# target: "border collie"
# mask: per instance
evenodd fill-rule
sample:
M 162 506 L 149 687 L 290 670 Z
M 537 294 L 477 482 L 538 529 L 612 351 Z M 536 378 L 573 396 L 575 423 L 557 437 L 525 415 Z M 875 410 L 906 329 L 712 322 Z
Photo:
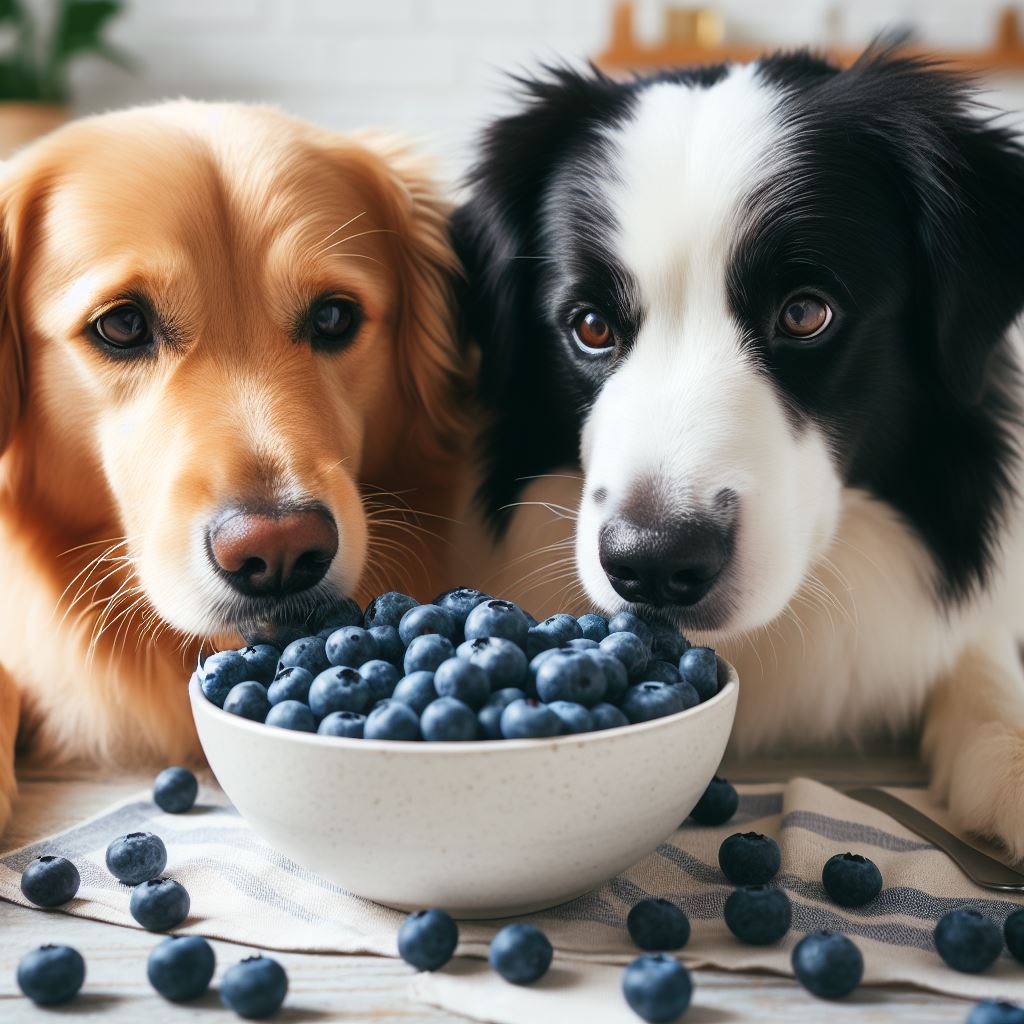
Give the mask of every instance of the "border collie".
M 489 127 L 453 230 L 468 273 L 464 327 L 481 348 L 481 395 L 494 420 L 486 436 L 481 496 L 499 533 L 526 480 L 569 464 L 583 471 L 574 539 L 576 572 L 591 600 L 605 610 L 656 609 L 736 663 L 743 684 L 734 742 L 740 751 L 797 741 L 824 743 L 910 727 L 924 714 L 923 740 L 937 794 L 948 801 L 958 825 L 999 838 L 1016 858 L 1024 855 L 1024 677 L 1016 645 L 1024 622 L 1024 516 L 1019 502 L 1021 421 L 1017 322 L 1024 303 L 1024 149 L 985 112 L 966 83 L 930 63 L 874 49 L 845 71 L 803 52 L 618 82 L 593 72 L 553 69 L 526 85 L 525 105 Z

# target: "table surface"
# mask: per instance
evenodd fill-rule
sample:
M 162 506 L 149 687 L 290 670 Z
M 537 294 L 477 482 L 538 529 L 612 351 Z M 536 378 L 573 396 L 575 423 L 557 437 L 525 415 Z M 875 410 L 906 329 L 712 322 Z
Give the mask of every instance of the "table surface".
M 166 1003 L 152 991 L 145 977 L 145 960 L 155 941 L 147 932 L 64 915 L 46 914 L 0 901 L 0 1020 L 6 1024 L 53 1019 L 58 1013 L 95 1017 L 117 1024 L 185 1024 L 189 1021 L 210 1021 L 222 1011 L 215 992 L 187 1005 Z M 701 969 L 695 973 L 696 993 L 686 1024 L 744 1021 L 817 1024 L 827 1015 L 830 1021 L 878 1022 L 896 1020 L 910 1024 L 941 1024 L 966 1019 L 969 1003 L 907 988 L 864 988 L 850 1000 L 826 1006 L 803 993 L 792 979 Z M 275 1020 L 290 1024 L 307 1021 L 388 1022 L 406 1024 L 458 1022 L 466 1019 L 408 999 L 406 992 L 411 970 L 401 962 L 381 957 L 274 953 L 289 973 L 290 989 L 286 1006 Z M 21 787 L 11 823 L 0 844 L 1 849 L 11 849 L 63 829 L 150 784 L 149 776 L 102 777 L 65 771 L 58 775 L 26 772 L 21 775 Z M 724 766 L 723 773 L 735 781 L 775 781 L 801 774 L 834 784 L 914 784 L 923 781 L 922 769 L 910 756 L 884 755 L 867 757 L 759 760 Z M 27 950 L 48 941 L 71 943 L 86 955 L 88 967 L 88 988 L 71 1006 L 55 1012 L 36 1009 L 19 994 L 13 978 L 18 959 Z M 229 943 L 215 942 L 219 962 L 228 963 L 238 952 Z

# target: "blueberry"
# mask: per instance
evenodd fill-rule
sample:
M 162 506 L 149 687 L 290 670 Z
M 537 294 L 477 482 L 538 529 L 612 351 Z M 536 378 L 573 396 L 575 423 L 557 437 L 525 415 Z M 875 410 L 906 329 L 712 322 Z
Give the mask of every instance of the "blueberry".
M 574 734 L 590 732 L 595 730 L 594 719 L 589 710 L 581 704 L 569 701 L 557 700 L 549 703 L 548 707 L 557 715 L 561 722 L 563 734 Z
M 370 691 L 369 684 L 356 668 L 336 666 L 323 671 L 314 679 L 309 692 L 309 708 L 319 720 L 336 711 L 353 711 L 361 714 L 370 705 Z
M 729 821 L 734 815 L 738 807 L 738 795 L 734 787 L 726 780 L 716 775 L 712 779 L 704 793 L 700 798 L 690 814 L 690 818 L 702 826 L 719 826 Z
M 399 667 L 403 661 L 405 648 L 395 626 L 375 626 L 366 631 L 373 637 L 377 645 L 378 657 Z
M 863 975 L 864 961 L 859 948 L 846 936 L 822 930 L 807 934 L 797 943 L 792 952 L 791 961 L 796 978 L 812 994 L 821 998 L 832 999 L 841 998 L 851 993 L 860 983 Z
M 672 685 L 680 699 L 685 710 L 696 706 L 701 702 L 698 693 L 690 684 L 685 681 L 681 681 Z
M 538 694 L 536 682 L 537 674 L 542 666 L 549 660 L 557 656 L 562 657 L 570 653 L 568 649 L 553 648 L 540 652 L 529 660 L 524 687 L 531 698 L 538 698 Z
M 135 832 L 115 839 L 108 845 L 105 858 L 108 870 L 120 881 L 129 885 L 135 885 L 159 876 L 166 866 L 167 860 L 167 851 L 163 842 L 155 833 Z
M 967 1017 L 965 1024 L 1024 1024 L 1024 1008 L 1007 1002 L 999 1002 L 991 1000 L 984 1000 L 973 1007 Z
M 526 616 L 514 603 L 500 600 L 489 600 L 478 605 L 470 612 L 465 624 L 465 640 L 471 640 L 480 637 L 501 637 L 509 640 L 524 648 L 530 625 Z
M 629 721 L 620 709 L 612 704 L 606 703 L 601 703 L 590 709 L 595 731 L 602 731 L 607 729 L 616 728 L 628 725 Z
M 271 705 L 268 696 L 267 688 L 259 682 L 250 680 L 235 685 L 228 694 L 224 702 L 223 709 L 227 712 L 250 720 L 262 723 L 270 709 Z
M 389 626 L 397 628 L 404 614 L 419 604 L 416 600 L 408 595 L 398 592 L 386 592 L 372 599 L 366 608 L 363 618 L 363 626 L 368 630 L 381 626 Z
M 388 661 L 380 659 L 374 659 L 363 664 L 358 670 L 360 675 L 366 680 L 369 690 L 369 703 L 371 707 L 379 700 L 391 696 L 398 681 L 401 677 L 401 673 L 395 665 Z
M 822 882 L 827 893 L 838 904 L 848 907 L 857 907 L 865 905 L 875 898 L 882 889 L 883 881 L 880 871 L 872 861 L 860 855 L 849 853 L 835 855 L 826 862 L 822 874 Z
M 612 704 L 617 704 L 621 699 L 627 690 L 629 683 L 627 672 L 623 664 L 616 657 L 601 649 L 599 644 L 598 649 L 584 652 L 602 667 L 606 682 L 605 701 Z
M 451 657 L 439 665 L 434 675 L 434 685 L 437 692 L 441 697 L 453 697 L 466 704 L 475 711 L 481 709 L 492 693 L 490 684 L 486 671 L 467 659 Z
M 719 850 L 719 864 L 727 879 L 737 885 L 763 885 L 775 877 L 781 865 L 781 851 L 773 838 L 758 833 L 734 833 L 723 841 Z
M 609 619 L 608 624 L 609 634 L 620 632 L 630 633 L 638 637 L 643 642 L 649 653 L 653 640 L 653 630 L 649 625 L 633 613 L 625 611 L 620 612 Z
M 967 973 L 978 973 L 988 968 L 999 956 L 1003 947 L 1003 938 L 998 926 L 989 918 L 970 907 L 949 911 L 940 919 L 934 931 L 934 938 L 936 949 L 946 964 L 956 970 Z
M 206 698 L 221 708 L 228 693 L 234 685 L 248 679 L 248 665 L 242 655 L 236 651 L 222 651 L 207 658 L 199 675 L 201 688 Z
M 540 979 L 549 969 L 553 955 L 552 946 L 545 933 L 531 924 L 518 923 L 503 927 L 492 939 L 489 951 L 489 961 L 492 968 L 506 980 L 514 984 L 530 984 Z
M 593 613 L 582 615 L 577 621 L 580 627 L 582 637 L 600 643 L 608 634 L 608 622 L 603 616 Z
M 767 945 L 777 941 L 788 932 L 791 923 L 792 911 L 789 898 L 783 890 L 758 885 L 740 887 L 732 892 L 725 903 L 724 916 L 726 924 L 737 939 L 751 945 Z
M 1004 922 L 1004 935 L 1006 946 L 1014 958 L 1024 964 L 1024 908 L 1020 908 L 1011 913 Z
M 673 664 L 662 661 L 652 661 L 647 666 L 644 672 L 644 681 L 658 681 L 675 684 L 681 682 L 681 676 L 677 668 Z
M 256 681 L 268 686 L 274 678 L 281 652 L 275 647 L 269 644 L 258 644 L 245 647 L 238 652 L 247 664 L 247 671 L 244 678 Z
M 643 682 L 629 688 L 621 701 L 621 709 L 632 724 L 638 723 L 655 719 L 677 713 L 685 709 L 683 697 L 675 685 L 659 682 Z
M 439 634 L 425 634 L 414 638 L 406 650 L 403 665 L 405 674 L 421 671 L 433 672 L 445 661 L 455 656 L 454 648 L 450 640 Z
M 166 878 L 153 878 L 139 884 L 133 889 L 129 905 L 130 912 L 137 922 L 149 931 L 166 931 L 179 925 L 188 915 L 190 907 L 190 897 L 182 885 L 174 880 Z
M 498 740 L 503 738 L 501 734 L 500 721 L 502 713 L 507 706 L 517 700 L 526 700 L 526 694 L 523 690 L 516 688 L 504 688 L 493 693 L 478 713 L 477 717 L 481 733 L 486 739 Z
M 450 915 L 438 909 L 416 911 L 406 917 L 399 929 L 397 938 L 398 950 L 400 957 L 419 971 L 435 971 L 444 966 L 454 954 L 458 941 L 458 927 Z
M 406 612 L 398 626 L 398 631 L 403 643 L 408 647 L 416 637 L 436 634 L 452 642 L 457 637 L 458 629 L 455 621 L 450 613 L 434 605 L 420 605 Z
M 331 666 L 345 666 L 357 668 L 366 662 L 378 657 L 379 651 L 375 637 L 367 631 L 358 626 L 348 626 L 337 630 L 328 637 L 325 646 L 325 652 Z
M 283 1003 L 288 989 L 288 978 L 280 964 L 268 957 L 257 956 L 244 959 L 227 970 L 220 983 L 220 994 L 223 1004 L 240 1016 L 251 1019 L 266 1018 L 276 1013 Z
M 323 639 L 327 639 L 331 634 L 344 627 L 361 625 L 363 620 L 362 612 L 358 604 L 351 598 L 345 598 L 340 600 L 324 615 L 318 619 L 317 634 Z
M 168 813 L 185 813 L 194 806 L 198 793 L 198 782 L 194 774 L 186 768 L 174 766 L 165 769 L 159 773 L 154 781 L 153 794 L 154 801 L 160 809 Z
M 558 648 L 559 644 L 550 633 L 541 631 L 538 626 L 528 629 L 524 648 L 527 659 L 533 660 L 538 654 Z
M 32 861 L 26 868 L 22 875 L 20 884 L 23 895 L 32 903 L 41 907 L 54 907 L 64 904 L 75 897 L 80 887 L 80 874 L 72 862 L 63 857 L 51 855 L 43 855 Z
M 364 729 L 364 739 L 413 741 L 420 739 L 419 716 L 409 705 L 397 700 L 380 704 L 372 710 L 367 717 Z
M 551 709 L 544 704 L 532 699 L 514 701 L 505 708 L 500 717 L 500 728 L 502 736 L 506 739 L 531 738 L 542 738 L 560 735 L 562 730 L 561 720 Z
M 317 731 L 318 735 L 337 736 L 351 738 L 363 738 L 366 719 L 365 715 L 350 711 L 336 711 L 325 716 L 319 725 Z
M 554 652 L 541 663 L 536 672 L 535 683 L 538 695 L 544 701 L 571 701 L 588 707 L 601 702 L 605 694 L 606 684 L 603 669 L 594 659 L 581 652 L 565 649 Z
M 79 993 L 85 979 L 85 962 L 77 951 L 65 945 L 45 945 L 24 955 L 17 966 L 17 983 L 22 992 L 37 1005 L 54 1005 L 67 1002 Z
M 282 652 L 279 662 L 279 668 L 293 667 L 300 667 L 305 669 L 315 676 L 330 666 L 326 653 L 326 642 L 324 638 L 316 636 L 308 636 L 293 641 L 286 646 Z
M 459 587 L 447 591 L 439 595 L 432 603 L 436 605 L 449 613 L 457 624 L 459 633 L 463 632 L 466 619 L 474 607 L 483 602 L 490 599 L 490 596 L 476 589 L 464 587 Z
M 641 681 L 647 664 L 649 660 L 649 652 L 643 641 L 633 633 L 625 632 L 612 632 L 598 645 L 602 651 L 618 659 L 624 667 L 630 682 Z
M 705 647 L 691 647 L 684 652 L 679 660 L 679 671 L 682 679 L 695 688 L 702 702 L 708 700 L 718 692 L 718 673 L 717 658 L 713 649 Z
M 215 957 L 213 949 L 205 939 L 199 936 L 173 936 L 159 943 L 150 954 L 147 965 L 148 979 L 155 990 L 166 999 L 174 1001 L 184 1001 L 196 998 L 208 990 L 215 968 Z
M 438 699 L 438 695 L 434 683 L 434 673 L 427 671 L 415 671 L 402 678 L 396 686 L 393 695 L 394 700 L 408 705 L 417 715 L 421 715 L 429 704 Z
M 264 724 L 294 731 L 316 733 L 317 725 L 316 717 L 307 705 L 295 700 L 286 700 L 272 706 Z
M 582 651 L 598 650 L 599 646 L 598 642 L 593 640 L 581 637 L 569 641 L 565 646 L 571 650 Z
M 287 667 L 279 670 L 274 680 L 267 690 L 267 696 L 272 707 L 285 701 L 298 701 L 302 703 L 307 703 L 310 688 L 314 678 L 313 674 L 306 669 L 299 667 Z
M 458 657 L 464 658 L 479 666 L 487 674 L 492 692 L 511 687 L 520 687 L 525 683 L 528 667 L 527 659 L 522 649 L 508 639 L 483 637 L 467 641 L 459 645 L 456 653 Z
M 689 646 L 688 642 L 674 627 L 659 623 L 652 623 L 651 627 L 653 634 L 651 649 L 651 656 L 653 660 L 664 661 L 677 665 L 683 653 Z
M 422 736 L 425 741 L 470 741 L 476 739 L 478 725 L 476 715 L 472 708 L 462 701 L 450 696 L 442 696 L 428 705 L 421 714 L 420 725 Z
M 540 632 L 549 635 L 555 642 L 555 646 L 562 646 L 575 639 L 583 638 L 583 631 L 576 619 L 571 615 L 564 613 L 559 613 L 549 617 L 531 628 L 531 632 Z
M 630 911 L 627 917 L 627 929 L 633 942 L 641 949 L 653 951 L 683 949 L 688 942 L 691 930 L 687 915 L 674 904 L 665 899 L 649 898 L 640 901 Z
M 688 1008 L 692 994 L 692 981 L 688 970 L 673 957 L 663 954 L 648 954 L 635 959 L 624 970 L 622 982 L 623 995 L 631 1009 L 644 1020 L 656 1024 L 664 1024 L 677 1020 Z

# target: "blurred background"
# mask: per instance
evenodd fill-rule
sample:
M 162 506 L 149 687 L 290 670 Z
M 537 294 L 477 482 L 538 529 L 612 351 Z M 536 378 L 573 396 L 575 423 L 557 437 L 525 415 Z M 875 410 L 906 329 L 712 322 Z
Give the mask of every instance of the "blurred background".
M 614 73 L 661 64 L 748 57 L 762 50 L 811 44 L 847 60 L 881 30 L 905 32 L 912 47 L 935 52 L 978 74 L 992 101 L 1024 128 L 1024 50 L 1017 33 L 1017 7 L 992 0 L 728 0 L 705 6 L 637 0 L 631 5 L 614 0 L 109 0 L 0 0 L 0 148 L 4 150 L 70 116 L 175 96 L 266 101 L 340 130 L 376 124 L 414 135 L 441 157 L 443 173 L 453 179 L 466 167 L 479 126 L 508 105 L 506 72 L 536 68 L 542 61 L 592 59 Z

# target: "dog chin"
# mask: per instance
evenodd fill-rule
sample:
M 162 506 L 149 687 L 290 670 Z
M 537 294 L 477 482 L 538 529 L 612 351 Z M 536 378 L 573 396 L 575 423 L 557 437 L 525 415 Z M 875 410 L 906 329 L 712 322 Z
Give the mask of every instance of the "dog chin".
M 235 608 L 227 610 L 223 620 L 230 630 L 240 635 L 246 644 L 268 643 L 280 647 L 300 637 L 315 634 L 323 627 L 342 596 L 331 588 L 323 587 L 278 599 L 249 598 L 238 602 Z

